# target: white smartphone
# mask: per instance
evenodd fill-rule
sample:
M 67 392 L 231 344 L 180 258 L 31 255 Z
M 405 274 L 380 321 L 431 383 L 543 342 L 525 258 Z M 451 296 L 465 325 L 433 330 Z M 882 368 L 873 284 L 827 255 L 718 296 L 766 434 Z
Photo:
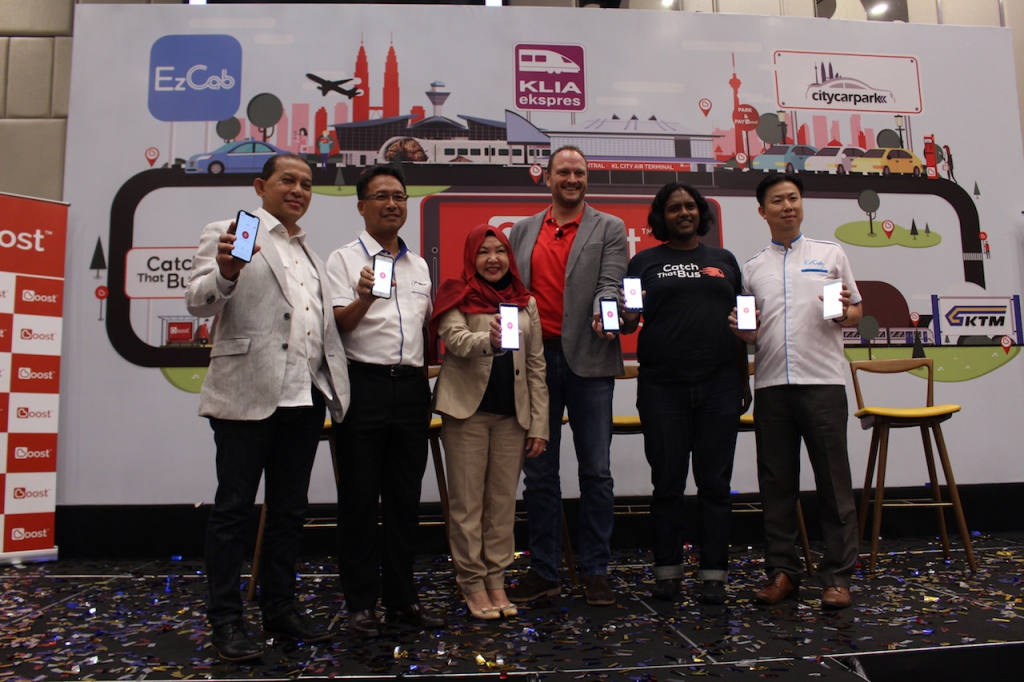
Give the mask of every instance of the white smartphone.
M 623 279 L 624 303 L 624 308 L 631 312 L 639 312 L 643 310 L 642 282 L 640 278 L 634 277 L 627 277 Z
M 841 297 L 843 285 L 842 281 L 834 281 L 825 284 L 822 291 L 823 311 L 823 319 L 828 320 L 839 318 L 843 316 L 843 309 Z
M 235 232 L 236 238 L 231 255 L 245 262 L 251 262 L 260 221 L 258 217 L 243 210 L 237 212 L 235 224 Z
M 737 322 L 737 329 L 742 330 L 756 330 L 757 326 L 756 320 L 755 301 L 755 297 L 751 295 L 738 295 L 736 298 Z
M 391 257 L 381 254 L 374 255 L 374 263 L 373 267 L 374 275 L 374 283 L 371 292 L 374 297 L 388 299 L 391 297 L 394 261 Z
M 519 310 L 517 306 L 509 304 L 499 304 L 501 331 L 501 348 L 507 350 L 520 350 L 519 331 Z
M 600 309 L 602 325 L 605 332 L 618 333 L 620 330 L 618 308 L 618 303 L 616 299 L 612 298 L 602 298 L 600 301 Z

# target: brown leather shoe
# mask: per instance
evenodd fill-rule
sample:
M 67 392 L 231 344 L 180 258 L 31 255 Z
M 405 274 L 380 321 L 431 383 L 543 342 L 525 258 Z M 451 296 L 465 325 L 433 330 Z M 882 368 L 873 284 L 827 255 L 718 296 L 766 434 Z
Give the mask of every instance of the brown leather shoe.
M 755 601 L 761 604 L 772 605 L 777 604 L 787 598 L 796 594 L 798 587 L 791 579 L 788 575 L 780 571 L 771 576 L 766 584 L 754 594 Z
M 824 589 L 821 601 L 821 605 L 823 609 L 844 609 L 851 606 L 852 600 L 849 588 L 838 586 L 829 586 Z

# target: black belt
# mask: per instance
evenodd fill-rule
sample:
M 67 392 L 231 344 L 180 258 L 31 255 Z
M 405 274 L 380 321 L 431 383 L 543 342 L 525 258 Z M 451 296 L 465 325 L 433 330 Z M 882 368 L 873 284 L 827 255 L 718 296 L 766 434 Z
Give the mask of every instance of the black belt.
M 559 336 L 543 340 L 543 344 L 545 349 L 551 351 L 559 351 L 559 352 L 563 350 L 562 342 L 562 338 Z
M 423 368 L 407 365 L 383 365 L 359 362 L 360 361 L 349 360 L 350 367 L 359 369 L 359 370 L 375 374 L 394 377 L 423 376 Z

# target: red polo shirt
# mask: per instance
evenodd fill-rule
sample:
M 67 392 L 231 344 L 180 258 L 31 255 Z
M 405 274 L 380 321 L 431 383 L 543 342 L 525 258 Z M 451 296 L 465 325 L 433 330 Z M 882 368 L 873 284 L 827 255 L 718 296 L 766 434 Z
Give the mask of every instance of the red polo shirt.
M 551 214 L 553 209 L 549 208 L 532 252 L 531 261 L 531 280 L 529 288 L 536 300 L 542 329 L 542 336 L 545 340 L 561 336 L 562 322 L 564 311 L 563 301 L 567 263 L 568 257 L 582 217 L 583 210 L 571 221 L 560 226 Z

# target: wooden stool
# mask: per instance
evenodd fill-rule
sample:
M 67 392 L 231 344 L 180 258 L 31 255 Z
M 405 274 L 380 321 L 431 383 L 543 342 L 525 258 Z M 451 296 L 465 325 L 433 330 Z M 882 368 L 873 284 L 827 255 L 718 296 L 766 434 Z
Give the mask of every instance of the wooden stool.
M 873 504 L 873 522 L 869 571 L 875 572 L 883 507 L 888 506 L 935 508 L 940 535 L 946 557 L 950 558 L 950 547 L 942 507 L 952 507 L 964 546 L 970 570 L 976 572 L 977 566 L 969 534 L 940 425 L 962 408 L 957 404 L 934 405 L 934 371 L 932 358 L 915 358 L 850 362 L 858 409 L 854 416 L 860 418 L 863 429 L 872 429 L 869 457 L 858 521 L 858 539 L 862 537 L 866 522 L 868 504 Z M 920 428 L 933 499 L 924 501 L 906 500 L 887 504 L 884 500 L 884 486 L 888 452 L 889 432 L 891 428 Z M 927 371 L 926 406 L 918 408 L 865 407 L 858 378 L 858 371 L 877 373 L 900 373 L 925 367 Z M 943 502 L 937 476 L 929 430 L 933 433 L 950 498 L 949 502 Z M 874 500 L 868 499 L 877 460 L 877 471 Z

